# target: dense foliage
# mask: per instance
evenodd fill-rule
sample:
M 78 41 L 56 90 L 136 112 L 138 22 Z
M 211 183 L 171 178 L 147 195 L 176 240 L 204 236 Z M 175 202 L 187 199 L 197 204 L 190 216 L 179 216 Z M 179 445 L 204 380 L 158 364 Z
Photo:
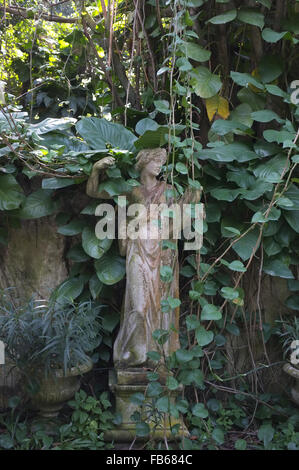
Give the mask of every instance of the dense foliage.
M 120 299 L 111 295 L 113 288 L 125 275 L 124 260 L 120 257 L 115 243 L 99 241 L 94 233 L 96 203 L 92 202 L 79 209 L 65 203 L 83 192 L 94 161 L 108 154 L 117 158 L 117 166 L 108 170 L 104 188 L 113 198 L 139 183 L 133 157 L 139 149 L 166 145 L 169 155 L 164 175 L 172 185 L 174 195 L 180 197 L 187 187 L 202 188 L 206 214 L 201 262 L 196 254 L 185 254 L 178 245 L 182 261 L 180 299 L 168 298 L 165 312 L 181 303 L 182 320 L 181 349 L 168 358 L 168 366 L 175 374 L 169 378 L 168 390 L 176 390 L 181 383 L 187 387 L 187 397 L 171 407 L 154 373 L 150 377 L 149 393 L 157 412 L 185 413 L 193 439 L 187 445 L 202 447 L 202 426 L 220 446 L 228 429 L 225 423 L 232 419 L 242 429 L 247 429 L 249 421 L 242 421 L 242 415 L 215 403 L 214 393 L 236 391 L 236 378 L 240 395 L 256 400 L 255 414 L 264 420 L 259 432 L 268 446 L 273 439 L 271 406 L 287 419 L 289 412 L 282 411 L 279 403 L 269 405 L 269 397 L 259 397 L 264 387 L 258 379 L 258 369 L 273 367 L 266 346 L 276 328 L 264 319 L 272 316 L 262 308 L 263 283 L 266 276 L 287 280 L 289 292 L 283 311 L 288 309 L 291 321 L 299 309 L 298 253 L 299 211 L 298 92 L 297 69 L 299 22 L 299 5 L 297 1 L 164 0 L 104 1 L 81 1 L 38 4 L 34 1 L 18 1 L 9 6 L 2 0 L 0 10 L 4 13 L 0 38 L 2 54 L 0 77 L 6 84 L 6 94 L 1 93 L 0 242 L 8 243 L 9 226 L 17 226 L 20 220 L 55 215 L 59 233 L 75 240 L 67 254 L 71 267 L 68 279 L 57 289 L 63 298 L 83 300 L 89 297 L 107 300 L 114 312 L 105 318 L 107 334 L 99 350 L 100 361 L 110 360 L 111 332 L 117 327 Z M 246 337 L 252 368 L 243 375 L 229 367 L 229 345 L 242 334 Z M 147 435 L 149 428 L 139 414 L 136 418 L 138 434 Z M 154 335 L 162 351 L 169 332 L 160 330 Z M 258 342 L 262 351 L 256 364 L 254 349 Z M 218 411 L 222 417 L 215 420 L 213 413 Z M 298 435 L 287 442 L 298 442 Z M 159 354 L 151 357 L 159 362 Z

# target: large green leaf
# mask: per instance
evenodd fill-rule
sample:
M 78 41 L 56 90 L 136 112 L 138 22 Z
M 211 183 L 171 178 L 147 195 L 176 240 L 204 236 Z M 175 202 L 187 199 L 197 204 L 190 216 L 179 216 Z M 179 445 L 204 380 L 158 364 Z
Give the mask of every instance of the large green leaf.
M 24 198 L 24 196 L 21 188 L 14 177 L 11 175 L 0 176 L 0 210 L 10 210 L 17 209 L 20 205 Z
M 120 281 L 125 275 L 126 270 L 125 267 L 125 259 L 115 254 L 110 253 L 105 255 L 100 259 L 95 262 L 96 273 L 98 277 L 102 283 L 108 285 L 112 285 Z
M 230 75 L 233 81 L 239 85 L 242 86 L 248 87 L 249 83 L 250 84 L 260 89 L 264 89 L 264 86 L 256 79 L 251 75 L 247 73 L 243 73 L 232 71 L 231 71 Z
M 240 142 L 232 142 L 234 143 L 224 145 L 220 145 L 212 149 L 205 149 L 200 151 L 198 155 L 201 160 L 209 159 L 220 162 L 230 162 L 234 160 L 240 162 L 244 162 L 252 160 L 258 158 L 255 152 L 252 151 L 250 146 L 244 143 Z
M 299 210 L 295 211 L 287 211 L 289 212 L 284 211 L 284 217 L 292 228 L 294 230 L 298 233 L 299 233 Z
M 289 164 L 287 161 L 286 156 L 282 155 L 278 155 L 259 165 L 253 171 L 255 176 L 260 179 L 269 183 L 278 183 L 281 179 L 282 174 L 285 168 L 288 168 Z
M 138 122 L 135 128 L 136 133 L 139 135 L 143 135 L 146 131 L 150 130 L 151 131 L 155 131 L 159 126 L 159 124 L 155 121 L 152 119 L 148 118 L 144 118 L 139 121 Z
M 249 232 L 237 242 L 233 245 L 233 248 L 236 253 L 240 256 L 243 261 L 245 261 L 250 258 L 251 255 L 257 244 L 259 245 L 260 241 L 258 242 L 258 237 L 259 239 L 259 230 L 260 229 L 256 228 L 254 229 Z
M 227 11 L 225 13 L 215 16 L 207 21 L 213 24 L 224 24 L 232 21 L 236 18 L 237 14 L 237 10 L 235 9 Z
M 209 60 L 211 55 L 211 52 L 203 48 L 199 45 L 195 43 L 191 42 L 185 42 L 180 45 L 180 49 L 184 54 L 187 57 L 198 62 L 205 62 Z
M 50 215 L 54 213 L 58 209 L 58 204 L 51 199 L 52 190 L 46 190 L 40 189 L 30 194 L 28 197 L 27 197 L 23 206 L 19 213 L 20 218 L 27 219 L 31 219 L 38 218 Z
M 166 126 L 160 126 L 155 130 L 148 130 L 135 141 L 135 147 L 139 150 L 147 148 L 157 148 L 161 147 L 167 143 L 169 130 Z
M 82 234 L 82 246 L 85 252 L 91 257 L 96 259 L 100 259 L 104 254 L 111 246 L 113 240 L 106 238 L 102 240 L 98 239 L 95 234 L 95 229 L 91 227 L 84 227 Z
M 287 31 L 279 32 L 277 32 L 269 28 L 264 28 L 262 32 L 262 38 L 266 41 L 270 43 L 275 43 L 282 39 L 287 33 Z
M 215 334 L 211 331 L 207 331 L 203 326 L 201 326 L 196 329 L 195 334 L 199 346 L 205 346 L 209 344 L 213 341 L 214 335 Z
M 263 83 L 269 83 L 275 80 L 276 79 L 283 73 L 284 69 L 283 63 L 280 56 L 273 56 L 268 54 L 264 56 L 259 64 L 258 69 L 259 74 Z
M 48 118 L 36 124 L 30 124 L 27 132 L 30 136 L 33 132 L 39 135 L 42 134 L 46 134 L 52 131 L 64 131 L 68 129 L 74 125 L 77 121 L 77 119 L 68 117 L 62 118 Z
M 218 93 L 222 86 L 221 80 L 219 76 L 211 73 L 208 68 L 200 66 L 193 70 L 190 74 L 191 80 L 190 78 L 190 83 L 194 90 L 194 92 L 202 98 L 210 98 Z
M 127 150 L 133 152 L 135 149 L 134 143 L 137 139 L 135 135 L 120 124 L 110 122 L 105 119 L 101 119 L 93 117 L 86 117 L 77 122 L 76 127 L 78 132 L 85 140 L 92 149 L 106 149 L 108 144 L 114 148 L 118 148 L 122 150 Z
M 263 267 L 263 271 L 267 274 L 272 275 L 270 276 L 275 276 L 288 279 L 294 279 L 294 277 L 291 271 L 290 270 L 281 260 L 277 259 L 270 259 L 265 262 L 265 263 Z
M 53 294 L 54 298 L 56 298 L 59 302 L 60 303 L 68 303 L 73 301 L 82 293 L 84 286 L 84 282 L 82 278 L 70 278 L 65 281 L 56 288 Z
M 256 26 L 262 29 L 264 25 L 264 15 L 257 10 L 249 8 L 241 8 L 238 12 L 238 19 L 244 23 Z

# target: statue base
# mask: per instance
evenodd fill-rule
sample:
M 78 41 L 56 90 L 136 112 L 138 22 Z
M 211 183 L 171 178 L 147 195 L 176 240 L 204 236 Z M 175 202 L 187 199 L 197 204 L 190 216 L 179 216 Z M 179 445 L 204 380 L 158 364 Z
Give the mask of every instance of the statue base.
M 148 384 L 147 374 L 148 372 L 141 369 L 133 369 L 129 370 L 113 370 L 109 375 L 109 387 L 114 394 L 116 402 L 115 411 L 122 416 L 122 423 L 115 429 L 110 430 L 105 433 L 105 440 L 110 441 L 128 443 L 134 441 L 147 441 L 151 440 L 158 441 L 179 441 L 188 436 L 189 434 L 185 425 L 182 419 L 171 416 L 167 413 L 161 413 L 157 420 L 157 416 L 151 416 L 150 406 L 151 398 L 146 398 L 142 410 L 142 414 L 143 418 L 150 427 L 150 434 L 145 436 L 136 436 L 136 424 L 131 417 L 135 411 L 140 413 L 141 409 L 139 405 L 131 402 L 132 395 L 139 393 L 145 395 Z M 171 391 L 170 401 L 174 400 L 176 396 L 181 390 Z M 170 432 L 174 425 L 179 425 L 179 431 L 176 433 Z M 165 383 L 165 376 L 162 372 L 160 375 L 160 384 Z

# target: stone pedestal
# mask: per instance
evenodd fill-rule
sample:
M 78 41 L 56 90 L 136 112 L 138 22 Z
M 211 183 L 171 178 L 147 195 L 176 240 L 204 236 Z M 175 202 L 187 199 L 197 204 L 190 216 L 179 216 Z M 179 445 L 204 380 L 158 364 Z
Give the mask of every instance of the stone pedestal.
M 148 372 L 141 369 L 133 369 L 129 370 L 115 370 L 110 373 L 109 380 L 109 385 L 115 396 L 116 403 L 116 407 L 115 411 L 122 416 L 122 423 L 116 428 L 105 433 L 105 440 L 117 442 L 132 442 L 136 437 L 136 441 L 160 440 L 177 441 L 188 436 L 188 432 L 182 420 L 173 417 L 166 413 L 160 413 L 157 426 L 157 416 L 152 416 L 150 404 L 152 399 L 147 396 L 143 403 L 142 410 L 139 405 L 131 402 L 132 395 L 139 393 L 146 396 L 146 390 L 149 383 L 147 377 Z M 136 423 L 131 417 L 135 411 L 142 412 L 143 418 L 151 428 L 151 432 L 149 436 L 142 437 L 136 436 Z M 171 429 L 175 424 L 180 424 L 180 431 L 176 434 L 171 433 Z M 171 392 L 170 400 L 174 400 L 176 396 L 181 390 Z M 159 380 L 161 384 L 165 383 L 165 375 L 162 373 Z

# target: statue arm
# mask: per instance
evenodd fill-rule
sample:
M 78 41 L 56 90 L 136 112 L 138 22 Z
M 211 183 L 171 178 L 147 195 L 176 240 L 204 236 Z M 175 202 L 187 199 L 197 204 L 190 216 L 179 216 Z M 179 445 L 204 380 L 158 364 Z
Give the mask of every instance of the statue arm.
M 115 163 L 115 159 L 112 157 L 107 157 L 97 162 L 93 166 L 92 171 L 88 179 L 87 183 L 86 192 L 88 196 L 98 199 L 112 199 L 110 195 L 105 191 L 98 191 L 100 173 L 107 168 Z

